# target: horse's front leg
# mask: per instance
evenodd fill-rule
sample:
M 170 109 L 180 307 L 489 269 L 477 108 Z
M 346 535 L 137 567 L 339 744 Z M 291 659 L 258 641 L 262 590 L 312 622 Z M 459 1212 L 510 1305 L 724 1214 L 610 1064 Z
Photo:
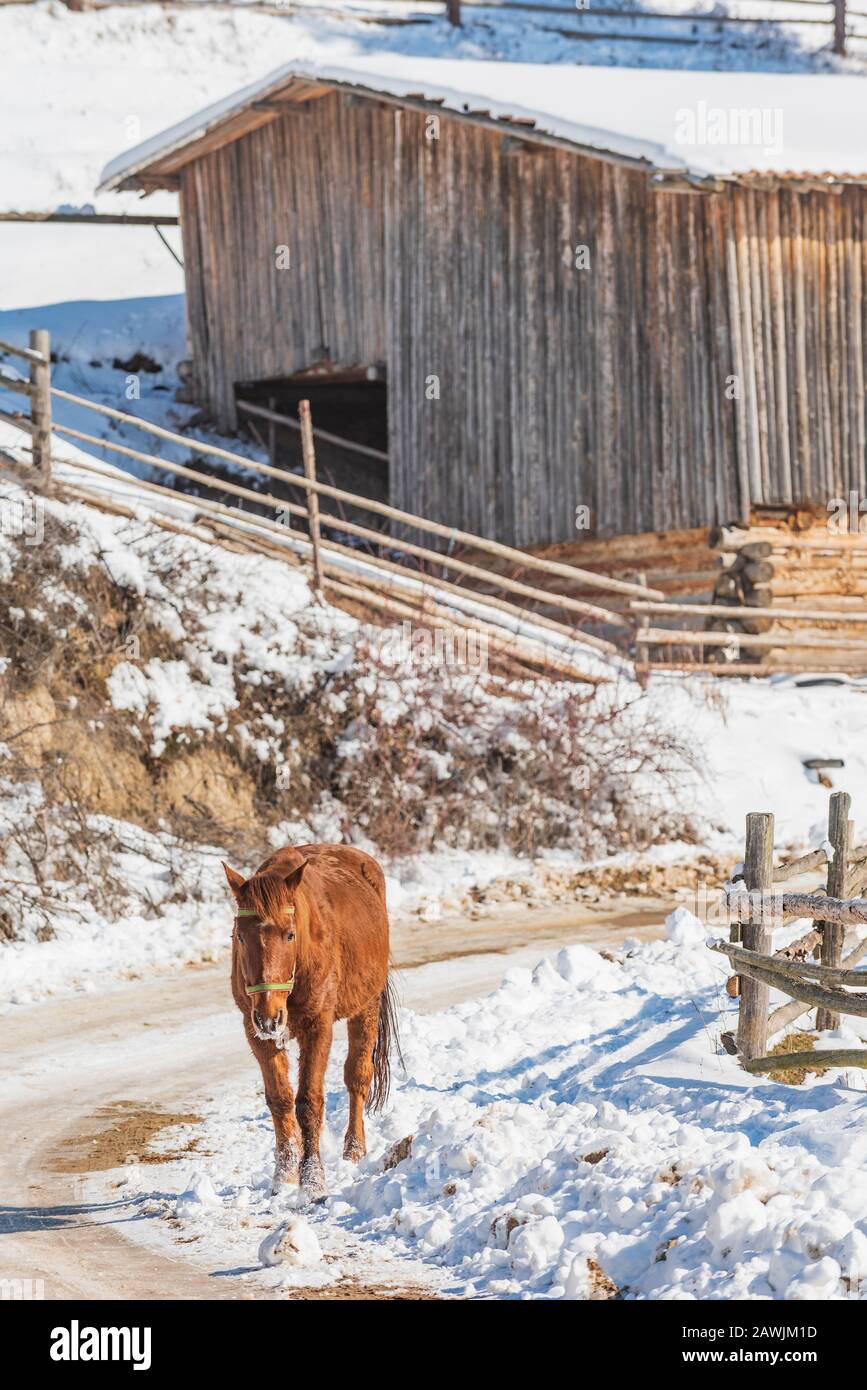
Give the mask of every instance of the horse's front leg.
M 324 1172 L 319 1153 L 319 1145 L 324 1113 L 324 1080 L 332 1039 L 333 1019 L 318 1019 L 304 1030 L 299 1036 L 299 1078 L 296 1111 L 301 1132 L 302 1148 L 300 1175 L 302 1192 L 313 1200 L 323 1200 L 327 1192 Z
M 297 1182 L 299 1175 L 299 1147 L 295 1103 L 289 1076 L 288 1060 L 285 1051 L 278 1049 L 275 1043 L 258 1039 L 250 1026 L 245 1025 L 248 1042 L 260 1066 L 264 1083 L 266 1099 L 272 1118 L 275 1134 L 275 1167 L 272 1185 L 275 1192 L 284 1184 Z

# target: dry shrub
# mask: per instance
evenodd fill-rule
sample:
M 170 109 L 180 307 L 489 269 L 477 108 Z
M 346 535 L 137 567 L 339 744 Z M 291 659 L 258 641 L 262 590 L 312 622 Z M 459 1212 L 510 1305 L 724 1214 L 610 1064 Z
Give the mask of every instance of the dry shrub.
M 133 822 L 153 831 L 163 828 L 168 814 L 176 837 L 192 846 L 209 840 L 237 850 L 262 841 L 262 825 L 252 825 L 252 793 L 230 751 L 209 748 L 201 755 L 173 747 L 165 760 L 154 759 L 135 721 L 111 708 L 105 681 L 121 660 L 177 656 L 177 648 L 162 629 L 147 621 L 137 592 L 116 580 L 101 554 L 86 570 L 68 564 L 68 551 L 79 544 L 78 532 L 48 512 L 42 544 L 23 547 L 15 565 L 0 583 L 0 653 L 5 659 L 0 678 L 0 728 L 4 873 L 0 887 L 0 938 L 14 939 L 23 935 L 51 936 L 57 911 L 73 911 L 67 887 L 85 885 L 94 911 L 117 915 L 132 905 L 129 887 L 118 865 L 126 846 L 112 820 Z M 152 544 L 153 528 L 141 528 L 146 543 Z
M 768 1050 L 770 1055 L 778 1055 L 784 1057 L 788 1055 L 814 1051 L 817 1035 L 805 1032 L 797 1032 L 788 1035 Z M 809 1071 L 820 1077 L 828 1070 L 818 1065 L 819 1057 L 816 1065 L 808 1067 L 790 1067 L 782 1066 L 777 1070 L 768 1073 L 770 1080 L 783 1084 L 794 1085 L 803 1085 Z
M 668 796 L 692 762 L 687 746 L 651 718 L 640 695 L 625 695 L 608 686 L 596 688 L 565 682 L 499 680 L 445 664 L 395 672 L 370 647 L 357 653 L 365 675 L 348 674 L 337 687 L 351 716 L 339 743 L 334 792 L 346 809 L 348 830 L 359 830 L 384 852 L 397 855 L 438 847 L 509 848 L 530 855 L 545 847 L 573 848 L 588 854 L 645 847 L 658 841 L 692 834 L 681 815 L 669 809 Z

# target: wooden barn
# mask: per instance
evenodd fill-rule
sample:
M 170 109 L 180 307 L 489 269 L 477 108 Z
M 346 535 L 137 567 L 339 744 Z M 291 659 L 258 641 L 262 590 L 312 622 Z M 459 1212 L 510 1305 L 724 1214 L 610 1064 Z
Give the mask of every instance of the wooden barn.
M 857 77 L 683 73 L 416 59 L 381 53 L 339 68 L 290 66 L 112 161 L 103 175 L 102 189 L 179 190 L 193 394 L 225 431 L 237 428 L 239 399 L 291 415 L 300 396 L 311 396 L 317 424 L 364 449 L 334 453 L 341 482 L 429 517 L 522 547 L 657 532 L 694 532 L 764 513 L 819 509 L 853 491 L 865 497 L 865 338 L 867 334 L 867 84 Z

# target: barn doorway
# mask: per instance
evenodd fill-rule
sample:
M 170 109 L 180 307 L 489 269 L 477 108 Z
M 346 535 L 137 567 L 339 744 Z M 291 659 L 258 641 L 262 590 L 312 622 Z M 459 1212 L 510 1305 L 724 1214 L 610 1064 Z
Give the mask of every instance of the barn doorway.
M 370 378 L 363 371 L 322 377 L 297 377 L 235 384 L 240 428 L 266 449 L 273 466 L 295 473 L 304 473 L 298 420 L 298 405 L 302 399 L 310 400 L 318 480 L 387 504 L 389 497 L 387 387 L 383 377 Z M 386 530 L 385 518 L 327 498 L 322 505 L 326 511 L 380 530 Z M 275 419 L 244 408 L 246 404 L 283 419 Z M 286 496 L 300 502 L 297 488 L 286 488 Z

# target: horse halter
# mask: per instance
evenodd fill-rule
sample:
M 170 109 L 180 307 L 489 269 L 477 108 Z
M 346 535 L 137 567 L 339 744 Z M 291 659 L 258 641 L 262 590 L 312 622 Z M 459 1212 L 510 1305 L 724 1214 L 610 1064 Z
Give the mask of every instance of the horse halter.
M 284 991 L 291 994 L 294 989 L 296 979 L 297 965 L 297 960 L 290 979 L 287 983 L 279 984 L 262 983 L 251 986 L 245 986 L 245 992 L 249 995 L 265 991 Z M 242 917 L 255 917 L 259 915 L 254 909 L 238 909 L 235 920 L 237 924 L 238 919 Z M 294 914 L 296 909 L 292 904 L 282 908 L 284 912 Z

